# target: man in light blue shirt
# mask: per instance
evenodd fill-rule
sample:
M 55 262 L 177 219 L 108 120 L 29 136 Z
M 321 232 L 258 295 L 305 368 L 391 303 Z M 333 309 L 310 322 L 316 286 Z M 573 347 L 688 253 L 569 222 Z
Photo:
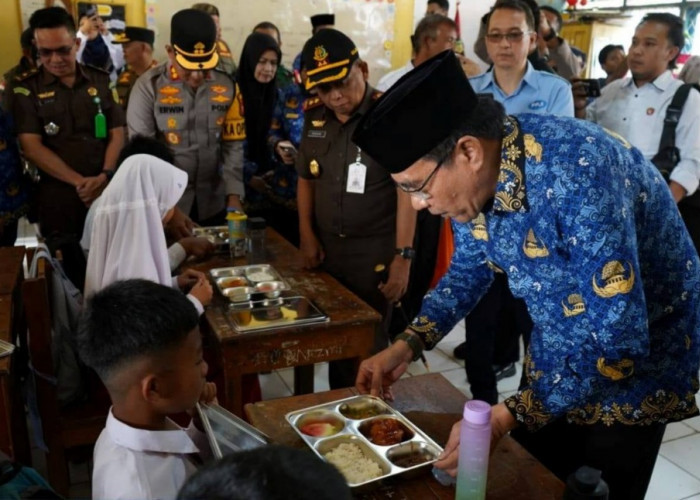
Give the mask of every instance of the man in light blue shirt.
M 494 65 L 490 71 L 469 79 L 475 93 L 492 94 L 495 100 L 503 104 L 508 115 L 515 115 L 523 113 L 548 114 L 569 117 L 574 117 L 574 105 L 569 82 L 556 75 L 534 69 L 527 57 L 537 38 L 534 16 L 528 6 L 519 0 L 500 0 L 488 15 L 485 38 L 487 52 Z M 495 404 L 498 400 L 497 381 L 516 374 L 515 363 L 519 358 L 519 338 L 522 334 L 525 347 L 529 344 L 532 322 L 524 302 L 514 298 L 507 286 L 506 276 L 503 272 L 495 274 L 494 280 L 486 294 L 465 319 L 466 341 L 455 349 L 455 357 L 465 360 L 465 368 L 473 397 Z
M 502 1 L 490 12 L 486 36 L 486 49 L 494 65 L 490 71 L 469 80 L 476 93 L 491 93 L 495 100 L 503 104 L 508 114 L 533 113 L 573 117 L 574 111 L 573 99 L 569 82 L 553 74 L 535 70 L 527 59 L 528 52 L 535 43 L 537 35 L 532 14 L 521 1 Z

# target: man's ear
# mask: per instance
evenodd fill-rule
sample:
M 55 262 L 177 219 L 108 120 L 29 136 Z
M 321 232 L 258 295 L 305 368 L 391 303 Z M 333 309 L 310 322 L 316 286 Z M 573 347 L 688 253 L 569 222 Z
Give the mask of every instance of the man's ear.
M 471 169 L 479 169 L 484 163 L 484 150 L 480 140 L 475 137 L 467 135 L 462 137 L 457 141 L 456 148 L 457 153 L 456 162 L 466 164 Z
M 82 42 L 82 40 L 81 38 L 76 36 L 76 37 L 75 41 L 76 49 L 80 49 L 79 48 Z
M 360 60 L 358 64 L 358 66 L 361 71 L 363 75 L 363 79 L 367 82 L 369 75 L 369 70 L 368 65 L 364 60 Z

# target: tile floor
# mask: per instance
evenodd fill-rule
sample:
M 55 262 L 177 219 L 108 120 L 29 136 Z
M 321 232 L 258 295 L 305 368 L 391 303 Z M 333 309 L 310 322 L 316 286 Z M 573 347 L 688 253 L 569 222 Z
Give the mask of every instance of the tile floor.
M 647 500 L 700 500 L 700 416 L 682 422 L 668 425 L 647 495 Z M 453 357 L 452 351 L 464 338 L 464 326 L 460 323 L 432 352 L 426 352 L 426 357 L 432 372 L 440 372 L 456 387 L 471 398 L 462 362 Z M 291 396 L 293 392 L 293 368 L 273 372 L 267 375 L 259 375 L 264 399 L 268 399 Z M 89 498 L 90 494 L 89 478 L 91 474 L 89 462 L 80 464 L 71 464 L 71 498 Z M 500 381 L 498 387 L 500 397 L 504 399 L 516 390 L 523 366 L 518 362 L 516 375 Z M 20 225 L 17 244 L 31 246 L 36 244 L 33 228 L 24 221 Z M 329 389 L 327 379 L 327 364 L 318 364 L 315 371 L 315 391 L 324 391 Z M 45 461 L 42 453 L 35 450 L 34 465 L 40 473 L 45 473 Z M 413 363 L 405 376 L 414 376 L 427 372 L 421 363 Z M 700 406 L 700 393 L 696 397 Z

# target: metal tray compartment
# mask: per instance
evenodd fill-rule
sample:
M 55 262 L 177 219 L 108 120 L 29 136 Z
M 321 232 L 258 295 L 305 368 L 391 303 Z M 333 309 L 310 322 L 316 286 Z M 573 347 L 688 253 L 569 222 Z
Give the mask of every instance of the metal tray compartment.
M 270 265 L 235 266 L 210 269 L 209 274 L 213 279 L 219 292 L 233 302 L 238 303 L 246 303 L 281 297 L 282 291 L 290 289 L 288 283 L 283 280 L 278 272 Z M 243 287 L 254 289 L 245 293 L 240 290 L 235 291 L 230 290 Z M 256 280 L 251 278 L 272 278 L 263 280 Z M 251 303 L 245 307 L 252 308 Z
M 297 296 L 283 296 L 285 297 L 231 303 L 227 308 L 227 317 L 235 331 L 242 333 L 275 329 L 286 327 L 292 327 L 315 323 L 329 322 L 329 317 L 305 297 Z
M 208 227 L 196 227 L 192 229 L 192 234 L 197 237 L 203 237 L 208 239 L 216 248 L 218 252 L 228 251 L 229 246 L 228 237 L 228 226 L 210 226 Z
M 439 445 L 400 413 L 392 408 L 379 398 L 367 395 L 362 395 L 291 412 L 286 415 L 286 419 L 301 438 L 321 458 L 326 460 L 325 455 L 342 443 L 355 444 L 366 458 L 376 461 L 382 472 L 381 476 L 359 482 L 348 481 L 349 486 L 357 491 L 363 491 L 384 479 L 406 473 L 410 474 L 435 462 L 442 449 Z M 372 424 L 381 421 L 393 420 L 404 431 L 403 435 L 391 444 L 379 445 L 372 443 L 369 438 Z M 338 432 L 329 436 L 309 436 L 300 429 L 315 416 L 321 416 L 323 421 L 330 421 L 334 416 L 344 420 L 345 426 Z

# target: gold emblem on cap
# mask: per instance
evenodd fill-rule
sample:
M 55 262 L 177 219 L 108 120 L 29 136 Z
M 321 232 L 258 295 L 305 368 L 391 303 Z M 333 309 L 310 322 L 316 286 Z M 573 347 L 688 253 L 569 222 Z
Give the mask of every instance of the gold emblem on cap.
M 194 46 L 194 54 L 198 55 L 202 55 L 204 54 L 205 44 L 202 42 L 197 42 Z
M 316 160 L 312 160 L 309 164 L 309 170 L 311 174 L 315 177 L 319 177 L 320 173 L 320 167 L 317 161 Z
M 87 90 L 88 94 L 92 97 L 94 97 L 98 95 L 98 92 L 96 88 L 94 87 L 89 87 Z
M 327 58 L 328 60 L 329 55 L 325 47 L 321 45 L 316 47 L 314 51 L 314 55 L 313 57 L 316 62 L 317 60 L 317 67 L 323 66 L 328 64 Z

